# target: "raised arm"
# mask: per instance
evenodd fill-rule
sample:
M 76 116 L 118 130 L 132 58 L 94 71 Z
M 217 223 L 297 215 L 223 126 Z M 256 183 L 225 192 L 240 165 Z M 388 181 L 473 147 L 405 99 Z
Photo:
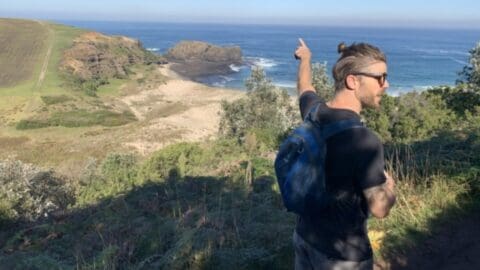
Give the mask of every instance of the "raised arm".
M 388 216 L 390 210 L 393 206 L 396 200 L 396 196 L 394 192 L 395 183 L 393 179 L 389 174 L 385 172 L 386 177 L 386 181 L 383 185 L 377 186 L 372 187 L 364 190 L 364 194 L 367 200 L 369 209 L 373 216 L 377 218 L 383 218 Z
M 300 61 L 298 70 L 297 89 L 299 98 L 304 92 L 309 91 L 315 91 L 315 90 L 312 84 L 311 63 L 311 52 L 304 41 L 300 37 L 299 41 L 299 45 L 295 52 L 295 58 Z

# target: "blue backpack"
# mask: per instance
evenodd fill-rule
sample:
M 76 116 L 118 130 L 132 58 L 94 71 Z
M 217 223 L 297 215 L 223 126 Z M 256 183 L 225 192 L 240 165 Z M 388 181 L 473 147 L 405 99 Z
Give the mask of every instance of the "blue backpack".
M 362 123 L 355 119 L 343 120 L 326 125 L 322 125 L 314 119 L 321 104 L 318 104 L 312 108 L 301 125 L 295 129 L 291 135 L 289 135 L 281 145 L 275 161 L 275 170 L 283 201 L 287 210 L 300 215 L 315 215 L 322 211 L 332 200 L 326 189 L 325 180 L 326 140 L 330 137 L 338 133 L 347 129 L 364 127 Z

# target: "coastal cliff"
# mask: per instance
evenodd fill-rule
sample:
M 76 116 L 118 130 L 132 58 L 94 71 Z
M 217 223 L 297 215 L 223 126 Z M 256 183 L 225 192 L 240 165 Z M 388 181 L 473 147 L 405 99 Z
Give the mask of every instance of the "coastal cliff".
M 65 51 L 60 66 L 60 70 L 63 70 L 83 80 L 89 80 L 97 78 L 109 78 L 113 77 L 120 78 L 124 78 L 128 76 L 130 66 L 137 64 L 166 63 L 164 59 L 144 49 L 139 41 L 131 38 L 120 36 L 108 36 L 94 32 L 88 32 L 76 38 L 73 42 L 73 46 Z
M 242 53 L 241 48 L 237 46 L 227 47 L 222 47 L 199 41 L 182 41 L 172 48 L 165 54 L 165 58 L 172 63 L 171 67 L 174 71 L 183 76 L 194 80 L 200 77 L 211 75 L 227 74 L 232 72 L 231 65 L 238 65 L 242 64 Z

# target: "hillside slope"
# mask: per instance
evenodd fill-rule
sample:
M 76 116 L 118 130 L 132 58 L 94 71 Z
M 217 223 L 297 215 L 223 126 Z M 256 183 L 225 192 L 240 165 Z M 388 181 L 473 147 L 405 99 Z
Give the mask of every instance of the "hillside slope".
M 9 79 L 9 85 L 0 86 L 0 160 L 10 157 L 35 164 L 54 167 L 70 174 L 78 172 L 89 158 L 103 158 L 108 152 L 133 152 L 146 155 L 176 141 L 182 140 L 193 141 L 215 136 L 218 129 L 218 112 L 221 100 L 235 98 L 240 94 L 234 91 L 224 91 L 181 79 L 166 66 L 163 58 L 146 51 L 138 41 L 127 37 L 111 36 L 63 25 L 33 21 L 1 19 L 1 23 L 9 27 L 0 27 L 0 35 L 6 45 L 8 35 L 20 45 L 10 44 L 2 50 L 2 57 L 10 60 L 0 62 L 0 69 L 6 70 L 5 74 L 23 73 L 18 80 Z M 32 31 L 38 32 L 36 45 L 29 49 L 31 53 L 21 53 L 29 48 L 27 44 Z M 29 66 L 28 72 L 21 70 L 19 66 Z M 24 63 L 17 66 L 11 63 Z
M 38 72 L 47 50 L 49 41 L 49 34 L 48 27 L 40 22 L 23 20 L 4 19 L 0 19 L 0 88 L 4 88 L 13 86 L 30 79 L 34 79 L 34 75 Z

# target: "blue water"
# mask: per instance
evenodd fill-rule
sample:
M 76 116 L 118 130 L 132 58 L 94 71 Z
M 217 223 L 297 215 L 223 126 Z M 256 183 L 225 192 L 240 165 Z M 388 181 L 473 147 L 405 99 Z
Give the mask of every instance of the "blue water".
M 201 79 L 205 83 L 217 86 L 223 86 L 243 89 L 245 79 L 250 73 L 251 65 L 261 65 L 265 70 L 267 75 L 277 85 L 290 88 L 295 87 L 297 64 L 293 56 L 299 37 L 304 39 L 313 52 L 313 62 L 326 62 L 329 70 L 338 57 L 336 49 L 339 42 L 344 41 L 348 44 L 355 42 L 368 42 L 381 48 L 387 54 L 390 89 L 388 93 L 395 94 L 416 90 L 422 90 L 430 86 L 443 85 L 454 85 L 460 71 L 468 62 L 469 51 L 480 39 L 480 30 L 462 30 L 373 28 L 299 26 L 234 25 L 204 24 L 145 23 L 109 22 L 94 22 L 62 21 L 62 23 L 108 34 L 129 36 L 140 40 L 146 48 L 160 54 L 165 52 L 181 40 L 199 40 L 223 46 L 234 45 L 240 46 L 247 64 L 240 67 L 232 67 L 232 74 L 227 76 L 214 76 Z

